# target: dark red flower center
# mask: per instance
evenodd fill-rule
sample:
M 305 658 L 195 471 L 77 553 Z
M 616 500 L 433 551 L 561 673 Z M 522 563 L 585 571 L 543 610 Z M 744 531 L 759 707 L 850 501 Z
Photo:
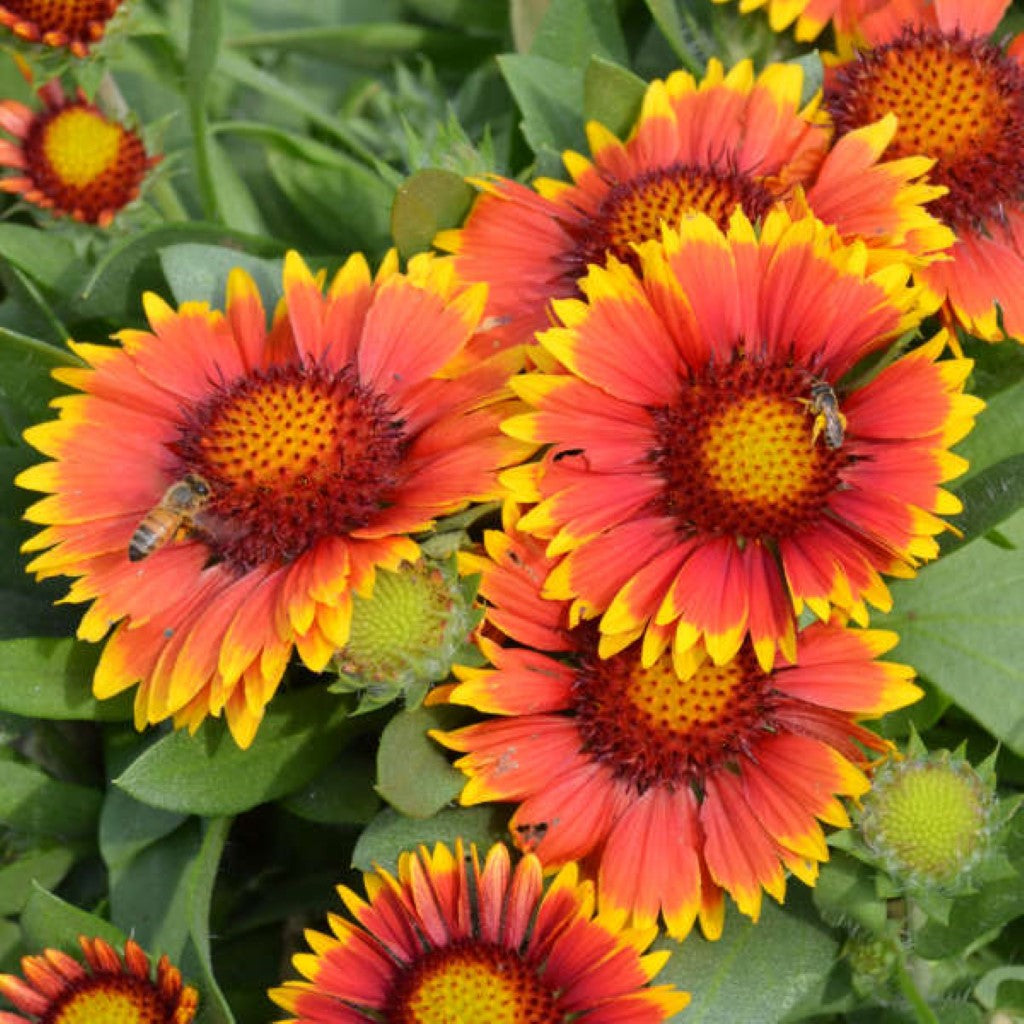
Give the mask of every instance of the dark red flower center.
M 632 245 L 661 237 L 662 221 L 675 228 L 687 212 L 699 211 L 708 215 L 724 230 L 733 211 L 740 206 L 751 220 L 757 220 L 768 210 L 775 198 L 761 181 L 727 169 L 683 164 L 646 171 L 629 181 L 613 184 L 595 216 L 576 223 L 567 223 L 563 226 L 576 240 L 576 248 L 570 257 L 574 277 L 583 277 L 589 264 L 604 265 L 609 254 L 639 270 L 639 262 Z
M 68 987 L 39 1019 L 39 1024 L 163 1024 L 172 1024 L 178 1019 L 191 1019 L 191 1017 L 176 1018 L 177 1001 L 169 1004 L 151 981 L 128 974 L 113 974 L 104 972 L 69 983 Z
M 954 229 L 976 228 L 988 221 L 1001 219 L 1004 206 L 1024 200 L 1024 68 L 1000 48 L 983 39 L 908 27 L 895 39 L 872 50 L 860 53 L 855 60 L 839 68 L 825 92 L 825 104 L 841 134 L 875 121 L 891 110 L 898 118 L 897 134 L 884 155 L 886 160 L 923 154 L 937 160 L 929 175 L 931 182 L 947 186 L 949 193 L 932 204 L 932 210 Z
M 226 561 L 242 573 L 264 564 L 275 566 L 295 560 L 321 538 L 344 534 L 367 525 L 387 504 L 398 479 L 404 451 L 402 426 L 386 397 L 376 394 L 359 382 L 352 366 L 336 372 L 317 366 L 278 366 L 252 373 L 221 388 L 190 413 L 174 449 L 182 462 L 182 474 L 195 473 L 209 484 L 212 494 L 197 524 L 216 561 Z
M 654 785 L 679 786 L 698 782 L 710 768 L 734 762 L 749 749 L 752 738 L 772 727 L 771 675 L 762 671 L 748 642 L 730 662 L 718 667 L 706 659 L 688 680 L 679 679 L 670 656 L 664 655 L 646 669 L 634 647 L 602 660 L 591 643 L 592 652 L 584 655 L 573 685 L 573 709 L 585 752 L 642 792 Z
M 115 13 L 122 0 L 5 0 L 0 6 L 0 14 L 9 15 L 2 20 L 15 26 L 23 26 L 20 34 L 59 45 L 70 41 L 93 42 L 100 38 L 105 24 Z M 60 36 L 59 41 L 46 36 Z
M 84 102 L 77 102 L 38 116 L 29 129 L 23 144 L 27 173 L 37 190 L 49 200 L 55 210 L 75 217 L 88 223 L 96 223 L 118 211 L 135 198 L 150 164 L 139 136 L 107 118 L 96 108 Z
M 484 1022 L 491 1024 L 564 1024 L 570 1017 L 559 1008 L 556 997 L 540 978 L 536 969 L 514 951 L 492 944 L 470 940 L 425 953 L 405 970 L 393 986 L 384 1017 L 391 1024 L 451 1024 L 455 1021 Z
M 674 405 L 650 410 L 659 442 L 652 458 L 665 482 L 662 498 L 663 512 L 675 518 L 683 531 L 770 541 L 795 534 L 821 516 L 849 458 L 844 447 L 831 448 L 820 438 L 814 439 L 816 415 L 811 411 L 811 388 L 816 379 L 805 370 L 794 366 L 771 367 L 740 357 L 721 367 L 712 366 L 682 388 Z

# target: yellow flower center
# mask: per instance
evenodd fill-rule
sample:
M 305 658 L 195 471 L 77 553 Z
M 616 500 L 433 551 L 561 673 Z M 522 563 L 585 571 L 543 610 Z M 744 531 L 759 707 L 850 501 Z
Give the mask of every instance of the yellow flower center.
M 558 1009 L 552 994 L 538 977 L 536 971 L 513 952 L 499 947 L 474 942 L 458 947 L 447 947 L 428 953 L 412 967 L 396 988 L 385 1018 L 393 1024 L 474 1024 L 485 1021 L 489 1024 L 561 1024 L 565 1017 Z
M 1024 199 L 1024 72 L 1018 62 L 984 39 L 907 29 L 896 39 L 864 54 L 839 69 L 826 91 L 825 101 L 840 134 L 873 122 L 891 110 L 898 118 L 897 134 L 884 156 L 888 159 L 922 155 L 937 158 L 929 179 L 950 189 L 949 194 L 932 203 L 932 209 L 950 225 L 974 224 L 1000 215 L 1004 205 Z
M 164 1002 L 152 983 L 126 975 L 96 975 L 78 983 L 66 1000 L 57 1005 L 48 1020 L 55 1024 L 146 1024 L 168 1024 L 172 1019 Z
M 67 108 L 52 118 L 45 128 L 43 140 L 43 152 L 56 175 L 67 187 L 84 188 L 114 167 L 118 160 L 123 129 L 118 125 L 108 121 L 96 111 L 89 108 L 76 106 Z
M 321 538 L 340 535 L 368 524 L 387 503 L 390 491 L 396 485 L 403 454 L 401 425 L 385 399 L 359 384 L 351 366 L 333 374 L 319 366 L 303 366 L 295 363 L 253 373 L 218 390 L 205 403 L 189 412 L 174 449 L 181 461 L 181 476 L 193 472 L 208 483 L 212 494 L 203 512 L 200 534 L 208 544 L 215 559 L 227 561 L 243 572 L 262 564 L 281 564 L 295 559 Z
M 725 496 L 736 501 L 765 506 L 786 506 L 792 496 L 802 494 L 818 468 L 817 452 L 808 440 L 808 418 L 797 401 L 768 395 L 755 395 L 724 408 L 706 428 L 702 448 L 702 465 L 712 484 Z
M 651 411 L 658 440 L 653 458 L 665 482 L 663 501 L 665 512 L 678 520 L 683 530 L 769 541 L 792 535 L 820 516 L 848 457 L 843 447 L 831 448 L 815 436 L 815 416 L 810 410 L 810 390 L 815 378 L 799 368 L 762 366 L 742 358 L 682 387 L 676 404 Z
M 40 205 L 88 223 L 107 223 L 115 213 L 136 197 L 150 164 L 139 136 L 105 117 L 95 106 L 76 101 L 38 115 L 27 130 L 23 144 L 26 171 L 39 198 L 32 199 Z
M 654 785 L 682 785 L 700 776 L 710 767 L 735 760 L 753 733 L 771 728 L 771 675 L 761 671 L 748 644 L 732 661 L 719 667 L 705 660 L 688 680 L 680 680 L 667 654 L 648 667 L 642 665 L 638 653 L 631 649 L 603 660 L 593 656 L 585 657 L 574 686 L 573 706 L 583 746 L 592 758 L 603 762 L 618 775 L 629 780 L 641 791 Z

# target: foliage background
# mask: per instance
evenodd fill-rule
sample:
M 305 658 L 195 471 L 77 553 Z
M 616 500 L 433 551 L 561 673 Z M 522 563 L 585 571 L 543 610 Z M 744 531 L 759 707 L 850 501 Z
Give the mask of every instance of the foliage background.
M 459 720 L 455 711 L 389 708 L 349 719 L 349 705 L 294 667 L 249 752 L 237 751 L 221 722 L 208 722 L 194 738 L 160 729 L 134 734 L 128 699 L 96 704 L 88 693 L 98 649 L 72 640 L 77 610 L 58 603 L 63 584 L 36 585 L 24 573 L 22 510 L 30 499 L 10 483 L 18 470 L 39 460 L 20 439 L 23 428 L 50 417 L 51 368 L 73 361 L 64 339 L 99 341 L 123 326 L 142 326 L 141 293 L 150 288 L 173 300 L 202 299 L 220 306 L 229 267 L 246 266 L 273 303 L 283 251 L 295 246 L 316 266 L 334 268 L 357 248 L 376 260 L 394 243 L 404 256 L 427 247 L 437 228 L 458 224 L 473 195 L 461 176 L 493 170 L 511 176 L 561 175 L 561 149 L 586 149 L 582 125 L 594 117 L 624 135 L 635 114 L 644 81 L 683 66 L 701 75 L 708 57 L 801 60 L 812 91 L 821 77 L 817 54 L 769 31 L 765 18 L 699 0 L 336 0 L 135 0 L 96 59 L 64 68 L 87 89 L 117 103 L 107 71 L 151 146 L 167 154 L 144 198 L 106 233 L 49 220 L 6 198 L 0 245 L 0 970 L 16 970 L 18 956 L 47 944 L 70 948 L 78 932 L 136 939 L 152 953 L 168 952 L 201 989 L 203 1024 L 274 1019 L 264 990 L 287 976 L 303 928 L 337 907 L 331 887 L 376 862 L 393 866 L 399 849 L 459 835 L 485 843 L 505 833 L 503 808 L 454 808 L 462 778 L 424 735 L 426 727 Z M 976 762 L 996 749 L 1000 793 L 1010 801 L 1024 780 L 1024 348 L 966 341 L 977 364 L 969 389 L 989 402 L 976 430 L 958 447 L 972 467 L 954 486 L 967 505 L 940 561 L 893 588 L 894 612 L 871 620 L 902 635 L 895 658 L 915 665 L 927 692 L 924 701 L 881 724 L 885 734 L 903 742 L 913 726 L 931 747 L 965 747 Z M 853 930 L 869 933 L 885 910 L 886 882 L 852 855 L 838 850 L 814 893 L 793 882 L 784 908 L 768 905 L 757 927 L 733 914 L 716 945 L 693 935 L 676 953 L 666 973 L 694 995 L 688 1022 L 913 1019 L 894 997 L 859 991 L 842 948 Z M 995 1008 L 1023 1015 L 1024 827 L 1010 822 L 1004 859 L 972 895 L 931 906 L 915 938 L 914 969 L 930 972 L 931 1010 L 941 1022 L 980 1022 Z M 0 93 L 28 101 L 31 94 L 12 61 L 2 59 Z M 32 51 L 39 81 L 58 68 L 56 57 Z M 1004 28 L 1024 29 L 1024 9 L 1017 3 Z

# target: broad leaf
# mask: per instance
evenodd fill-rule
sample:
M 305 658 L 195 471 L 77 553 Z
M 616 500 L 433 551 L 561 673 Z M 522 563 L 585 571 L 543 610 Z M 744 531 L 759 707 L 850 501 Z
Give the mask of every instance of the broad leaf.
M 813 913 L 808 892 L 796 882 L 791 882 L 784 909 L 777 906 L 766 897 L 760 920 L 756 924 L 734 913 L 730 904 L 722 938 L 711 943 L 694 933 L 682 945 L 664 937 L 654 947 L 673 951 L 671 959 L 657 977 L 657 983 L 672 982 L 693 995 L 691 1004 L 678 1019 L 687 1024 L 718 1024 L 727 1020 L 749 1024 L 777 1024 L 804 994 L 822 982 L 833 964 L 837 944 Z
M 582 150 L 586 147 L 583 116 L 583 70 L 571 68 L 548 59 L 531 55 L 502 55 L 498 60 L 500 68 L 522 114 L 522 130 L 527 142 L 538 155 L 542 150 L 560 151 L 566 149 Z
M 428 818 L 458 796 L 466 781 L 464 775 L 452 767 L 442 750 L 427 734 L 428 730 L 449 728 L 452 718 L 449 708 L 420 708 L 400 711 L 389 722 L 381 737 L 378 755 L 378 779 L 376 789 L 395 809 L 410 817 Z
M 1021 639 L 1024 616 L 1024 513 L 1019 513 L 1000 527 L 1000 532 L 1018 549 L 1010 554 L 982 537 L 921 570 L 917 579 L 892 583 L 893 611 L 885 616 L 872 616 L 872 625 L 895 630 L 901 637 L 893 658 L 911 664 L 1016 753 L 1024 754 L 1024 704 L 1019 697 L 1024 690 L 1024 662 Z
M 141 802 L 167 810 L 208 816 L 236 814 L 302 787 L 334 758 L 345 734 L 355 728 L 347 722 L 348 711 L 345 703 L 317 688 L 276 696 L 249 750 L 239 750 L 222 722 L 214 720 L 205 721 L 194 737 L 183 731 L 174 732 L 152 745 L 114 783 Z

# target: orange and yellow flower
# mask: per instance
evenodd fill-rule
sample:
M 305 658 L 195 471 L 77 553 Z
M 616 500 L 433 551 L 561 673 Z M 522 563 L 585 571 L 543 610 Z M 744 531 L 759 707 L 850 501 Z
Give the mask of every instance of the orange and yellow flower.
M 932 162 L 916 155 L 881 164 L 878 159 L 896 131 L 895 119 L 880 115 L 876 122 L 830 147 L 831 130 L 817 110 L 818 97 L 801 109 L 803 74 L 799 65 L 774 64 L 755 77 L 751 61 L 743 61 L 726 74 L 718 60 L 712 60 L 701 83 L 682 70 L 648 86 L 638 120 L 625 143 L 595 121 L 586 125 L 593 161 L 571 151 L 563 156 L 573 184 L 540 178 L 533 189 L 502 177 L 474 182 L 482 190 L 463 228 L 438 234 L 436 245 L 455 254 L 461 276 L 490 283 L 488 313 L 496 325 L 485 337 L 494 345 L 530 344 L 536 331 L 550 326 L 550 300 L 579 295 L 579 282 L 591 264 L 603 265 L 609 255 L 636 267 L 635 245 L 658 237 L 663 220 L 674 227 L 687 212 L 704 211 L 724 230 L 734 209 L 741 208 L 752 222 L 763 217 L 775 202 L 800 196 L 821 219 L 836 226 L 845 238 L 862 237 L 874 250 L 899 250 L 925 261 L 952 244 L 953 236 L 923 208 L 943 191 L 919 181 Z
M 0 993 L 16 1007 L 19 1013 L 0 1010 L 0 1024 L 77 1024 L 83 1022 L 139 1021 L 148 1024 L 189 1024 L 194 1018 L 198 1001 L 197 990 L 183 985 L 180 971 L 171 965 L 166 954 L 159 959 L 153 980 L 149 958 L 131 938 L 126 942 L 123 958 L 103 939 L 80 936 L 79 941 L 85 956 L 87 967 L 57 949 L 47 949 L 41 955 L 25 956 L 21 962 L 24 978 L 0 974 Z
M 424 1024 L 437 1021 L 479 1022 L 500 1020 L 555 1024 L 577 1019 L 592 1024 L 658 1024 L 686 1007 L 690 996 L 669 986 L 649 986 L 670 955 L 666 952 L 643 954 L 656 935 L 654 928 L 621 932 L 595 916 L 592 885 L 578 881 L 576 865 L 565 867 L 544 892 L 538 858 L 528 854 L 512 867 L 508 851 L 501 843 L 491 848 L 482 867 L 475 846 L 466 857 L 460 840 L 453 852 L 443 845 L 400 855 L 397 879 L 381 867 L 365 877 L 367 901 L 345 886 L 338 891 L 355 923 L 330 915 L 331 936 L 310 930 L 305 935 L 314 953 L 296 955 L 294 965 L 307 981 L 290 981 L 270 992 L 271 999 L 292 1014 L 287 1024 L 369 1024 L 382 1020 Z
M 601 654 L 612 653 L 644 634 L 646 664 L 671 645 L 682 673 L 691 653 L 706 650 L 715 666 L 730 663 L 749 637 L 762 669 L 771 670 L 777 650 L 796 661 L 794 618 L 807 606 L 824 622 L 835 609 L 865 624 L 868 603 L 887 610 L 891 598 L 880 574 L 912 576 L 919 562 L 935 557 L 942 514 L 959 512 L 959 502 L 939 486 L 966 468 L 947 448 L 967 433 L 982 402 L 961 392 L 970 360 L 936 361 L 947 341 L 943 333 L 865 380 L 848 376 L 855 365 L 919 323 L 920 312 L 907 267 L 895 263 L 870 273 L 864 244 L 843 245 L 834 231 L 811 216 L 795 219 L 778 207 L 768 214 L 759 236 L 742 211 L 735 212 L 726 235 L 705 214 L 696 214 L 637 252 L 642 274 L 614 259 L 581 282 L 587 300 L 559 300 L 553 310 L 563 325 L 538 335 L 556 370 L 515 377 L 513 387 L 533 409 L 503 426 L 512 436 L 551 447 L 544 459 L 503 474 L 518 502 L 535 506 L 523 517 L 521 528 L 549 540 L 549 554 L 563 556 L 546 579 L 545 596 L 572 601 L 573 621 L 600 616 Z
M 943 303 L 947 319 L 957 321 L 970 333 L 993 342 L 1008 335 L 1024 343 L 1024 70 L 1018 58 L 1024 49 L 1024 33 L 1006 47 L 992 37 L 1010 0 L 895 0 L 863 22 L 864 47 L 827 70 L 824 103 L 834 120 L 839 138 L 876 120 L 881 113 L 894 112 L 900 125 L 885 154 L 893 159 L 923 154 L 936 160 L 929 179 L 949 190 L 930 207 L 956 234 L 949 260 L 921 267 L 916 274 L 934 306 Z
M 123 330 L 117 347 L 71 343 L 88 367 L 57 371 L 58 378 L 83 393 L 59 399 L 60 419 L 27 430 L 26 439 L 51 459 L 20 474 L 20 486 L 49 493 L 25 514 L 44 528 L 24 546 L 40 553 L 28 568 L 40 577 L 76 576 L 66 601 L 91 603 L 77 630 L 81 638 L 98 642 L 114 627 L 95 672 L 94 691 L 107 698 L 139 683 L 134 710 L 137 727 L 169 717 L 194 730 L 206 716 L 224 714 L 238 744 L 249 745 L 294 648 L 308 667 L 319 672 L 348 638 L 354 593 L 370 594 L 376 567 L 395 569 L 421 553 L 409 534 L 428 529 L 437 517 L 500 493 L 497 472 L 527 455 L 529 447 L 502 435 L 498 423 L 518 406 L 507 393 L 508 357 L 452 371 L 483 312 L 485 288 L 459 284 L 449 259 L 420 256 L 401 274 L 391 253 L 375 278 L 361 255 L 352 256 L 336 275 L 326 295 L 297 253 L 284 260 L 284 297 L 268 333 L 261 299 L 251 278 L 237 269 L 229 278 L 226 316 L 194 301 L 175 311 L 153 293 L 143 299 L 151 330 Z
M 815 39 L 830 22 L 838 33 L 853 35 L 863 19 L 886 4 L 889 0 L 740 0 L 740 12 L 744 14 L 767 7 L 769 22 L 773 31 L 783 32 L 796 22 L 796 40 L 809 41 Z M 717 3 L 725 3 L 731 0 L 713 0 Z
M 503 532 L 485 535 L 486 555 L 463 555 L 463 569 L 481 574 L 489 624 L 515 642 L 508 646 L 484 637 L 478 642 L 493 667 L 457 670 L 461 681 L 433 696 L 501 717 L 434 736 L 464 756 L 456 764 L 469 778 L 461 802 L 508 801 L 518 804 L 509 826 L 518 843 L 536 854 L 547 868 L 580 859 L 597 878 L 600 911 L 610 922 L 647 929 L 662 919 L 672 937 L 685 937 L 698 914 L 705 934 L 716 939 L 722 931 L 725 891 L 745 914 L 757 919 L 764 890 L 782 901 L 787 869 L 811 884 L 828 852 L 819 820 L 840 827 L 850 825 L 839 796 L 859 797 L 867 788 L 865 750 L 885 751 L 886 745 L 856 721 L 906 705 L 920 696 L 909 667 L 875 660 L 896 642 L 895 634 L 816 623 L 798 634 L 795 658 L 767 671 L 760 667 L 748 642 L 722 666 L 701 655 L 681 681 L 668 653 L 646 663 L 637 644 L 604 659 L 598 656 L 596 631 L 588 623 L 572 627 L 568 602 L 543 599 L 540 586 L 552 563 L 539 541 L 517 530 L 517 513 L 507 506 Z
M 15 169 L 16 175 L 0 178 L 0 191 L 21 195 L 28 202 L 52 212 L 56 216 L 69 216 L 78 221 L 107 227 L 117 213 L 138 196 L 144 178 L 161 157 L 148 157 L 140 135 L 107 117 L 79 91 L 73 99 L 65 95 L 59 82 L 54 79 L 37 92 L 45 107 L 40 113 L 12 99 L 0 103 L 0 127 L 13 138 L 0 140 L 0 168 Z
M 79 57 L 86 57 L 90 46 L 102 39 L 108 23 L 124 0 L 4 0 L 0 5 L 0 24 L 7 26 L 16 35 L 25 40 L 57 48 L 66 48 Z

